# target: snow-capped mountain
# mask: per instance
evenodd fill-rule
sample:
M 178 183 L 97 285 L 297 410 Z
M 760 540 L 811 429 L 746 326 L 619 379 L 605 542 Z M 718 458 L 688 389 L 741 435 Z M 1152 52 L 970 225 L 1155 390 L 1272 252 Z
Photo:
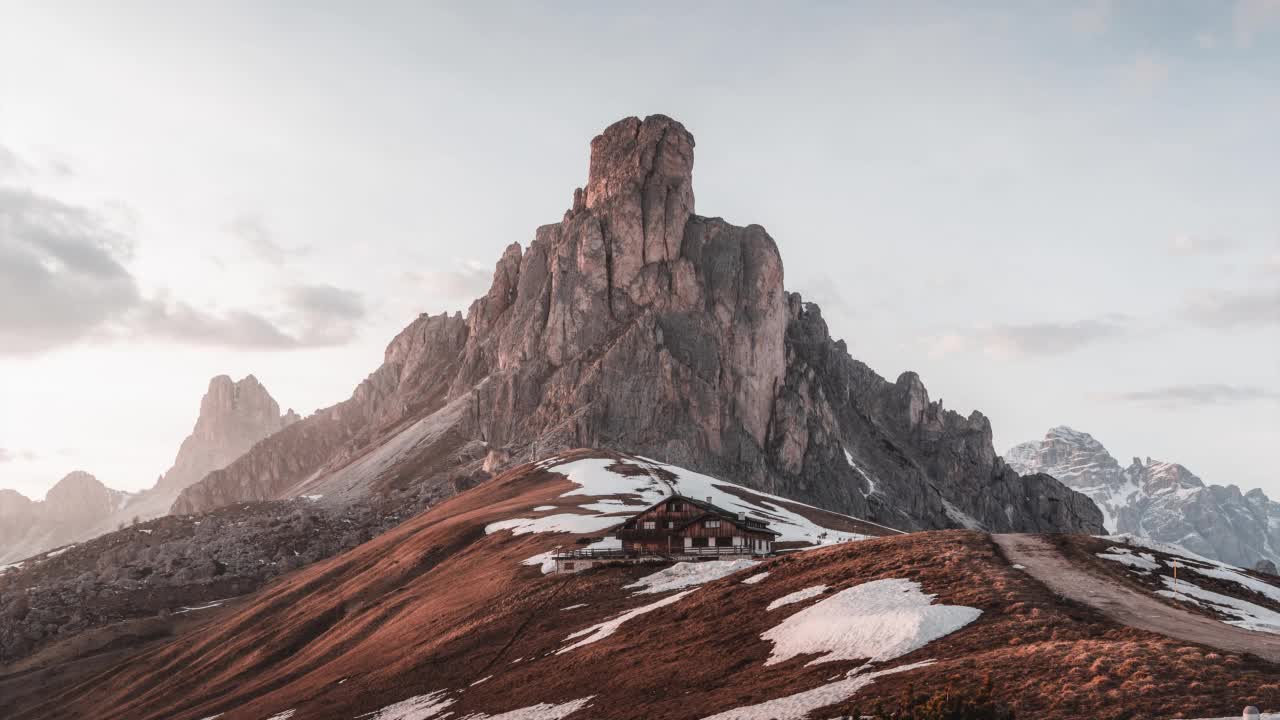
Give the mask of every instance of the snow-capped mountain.
M 1280 506 L 1258 489 L 1242 492 L 1236 485 L 1208 485 L 1181 464 L 1135 457 L 1127 467 L 1121 465 L 1098 440 L 1087 433 L 1062 426 L 1050 429 L 1043 440 L 1017 444 L 1005 454 L 1006 463 L 1021 473 L 1044 473 L 1089 496 L 1103 512 L 1105 526 L 1113 532 L 1128 533 L 1179 545 L 1197 553 L 1233 564 L 1251 567 L 1264 560 L 1280 563 Z

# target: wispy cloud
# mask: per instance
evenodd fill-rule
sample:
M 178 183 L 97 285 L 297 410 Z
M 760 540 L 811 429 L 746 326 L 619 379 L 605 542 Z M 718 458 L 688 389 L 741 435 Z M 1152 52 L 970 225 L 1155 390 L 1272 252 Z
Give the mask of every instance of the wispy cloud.
M 1103 394 L 1099 396 L 1102 400 L 1164 408 L 1219 406 L 1262 401 L 1280 401 L 1280 393 L 1255 386 L 1222 384 L 1203 384 L 1177 385 L 1145 390 Z
M 1244 48 L 1251 47 L 1259 35 L 1280 28 L 1280 0 L 1237 0 L 1234 10 L 1232 21 L 1237 45 Z
M 493 266 L 476 260 L 458 261 L 456 269 L 444 270 L 406 271 L 401 276 L 402 281 L 419 291 L 436 298 L 466 303 L 484 294 L 491 286 L 493 275 Z
M 31 461 L 37 458 L 37 454 L 30 450 L 19 450 L 8 448 L 0 447 L 0 463 L 8 463 L 20 461 Z
M 1179 234 L 1172 239 L 1168 248 L 1170 253 L 1183 256 L 1194 256 L 1217 255 L 1225 254 L 1236 248 L 1236 243 L 1227 238 L 1214 236 L 1210 237 L 1187 234 Z
M 1190 294 L 1180 311 L 1181 317 L 1190 324 L 1211 329 L 1229 329 L 1280 326 L 1280 288 L 1243 291 L 1208 290 Z
M 311 252 L 311 247 L 307 245 L 292 247 L 287 247 L 279 241 L 261 216 L 254 214 L 246 214 L 237 217 L 228 226 L 228 231 L 241 240 L 256 257 L 265 262 L 279 266 L 292 259 L 304 256 Z
M 1007 358 L 1061 355 L 1077 351 L 1092 345 L 1122 339 L 1142 332 L 1137 323 L 1127 316 L 1116 314 L 1097 318 L 1062 322 L 1039 322 L 1015 324 L 1003 324 L 980 327 L 968 331 L 952 332 L 931 338 L 925 341 L 931 355 L 937 356 L 968 351 L 978 350 L 992 357 Z
M 1071 26 L 1074 31 L 1084 35 L 1095 36 L 1104 34 L 1110 27 L 1113 3 L 1109 0 L 1092 0 L 1078 6 L 1072 11 L 1070 18 Z
M 1168 80 L 1171 70 L 1169 63 L 1165 60 L 1151 54 L 1144 53 L 1137 56 L 1130 62 L 1122 68 L 1124 77 L 1134 86 L 1145 92 L 1151 92 L 1164 85 Z
M 28 354 L 48 351 L 92 337 L 152 338 L 194 344 L 263 349 L 283 349 L 338 344 L 353 338 L 364 311 L 362 299 L 357 294 L 327 285 L 303 286 L 287 291 L 282 317 L 274 318 L 244 309 L 213 311 L 163 293 L 147 296 L 128 267 L 133 242 L 98 213 L 33 190 L 11 185 L 0 185 L 0 354 Z

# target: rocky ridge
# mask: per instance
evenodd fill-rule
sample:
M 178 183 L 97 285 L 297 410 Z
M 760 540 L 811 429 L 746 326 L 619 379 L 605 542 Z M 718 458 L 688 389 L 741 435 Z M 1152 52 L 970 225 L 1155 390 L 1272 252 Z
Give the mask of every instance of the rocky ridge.
M 1050 429 L 1042 441 L 1017 444 L 1004 455 L 1008 464 L 1023 473 L 1044 472 L 1074 489 L 1089 496 L 1103 512 L 1107 529 L 1117 533 L 1127 533 L 1181 546 L 1195 553 L 1244 567 L 1280 562 L 1280 505 L 1272 501 L 1259 488 L 1244 493 L 1235 485 L 1209 485 L 1181 464 L 1134 457 L 1128 466 L 1123 466 L 1090 434 L 1062 426 Z
M 0 564 L 25 558 L 47 549 L 92 538 L 119 527 L 165 515 L 178 493 L 207 474 L 232 462 L 259 441 L 292 424 L 300 418 L 291 410 L 281 414 L 279 405 L 252 374 L 236 382 L 222 374 L 211 379 L 192 432 L 182 443 L 172 468 L 158 479 L 155 487 L 135 493 L 110 489 L 87 472 L 72 472 L 51 488 L 43 501 L 33 501 L 12 490 L 0 490 Z
M 291 426 L 182 492 L 172 510 L 192 513 L 240 501 L 320 494 L 326 503 L 351 502 L 371 494 L 417 493 L 423 488 L 462 487 L 505 467 L 573 447 L 610 448 L 643 454 L 775 493 L 906 529 L 966 526 L 1001 531 L 1101 531 L 1101 515 L 1088 499 L 1044 475 L 1020 476 L 994 453 L 989 420 L 977 412 L 966 417 L 944 409 L 911 372 L 890 383 L 849 356 L 846 344 L 831 339 L 818 308 L 784 289 L 782 260 L 774 240 L 760 225 L 739 226 L 693 213 L 693 136 L 675 120 L 659 115 L 616 122 L 592 141 L 588 177 L 560 222 L 539 227 L 530 246 L 510 245 L 496 265 L 492 287 L 462 315 L 420 316 L 388 346 L 383 365 L 355 389 L 351 398 Z

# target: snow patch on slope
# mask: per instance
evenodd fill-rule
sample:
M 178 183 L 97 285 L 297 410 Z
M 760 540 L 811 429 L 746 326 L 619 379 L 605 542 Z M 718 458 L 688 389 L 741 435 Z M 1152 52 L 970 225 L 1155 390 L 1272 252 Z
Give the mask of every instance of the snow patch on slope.
M 1280 614 L 1272 610 L 1243 600 L 1206 590 L 1184 580 L 1175 581 L 1170 577 L 1162 576 L 1162 580 L 1168 589 L 1157 591 L 1158 595 L 1207 607 L 1221 614 L 1237 618 L 1222 622 L 1249 630 L 1280 634 Z
M 642 578 L 631 584 L 624 586 L 624 589 L 641 588 L 636 594 L 655 594 L 704 584 L 759 564 L 758 561 L 740 559 L 729 561 L 680 562 L 662 570 Z
M 974 621 L 981 614 L 980 610 L 964 606 L 932 605 L 935 595 L 922 593 L 919 583 L 904 579 L 883 579 L 848 588 L 794 614 L 760 637 L 774 643 L 774 650 L 765 665 L 775 665 L 797 656 L 817 653 L 821 656 L 806 665 L 839 660 L 865 659 L 871 661 L 888 661 L 909 653 Z
M 1157 571 L 1163 566 L 1149 553 L 1140 553 L 1134 554 L 1130 548 L 1114 547 L 1109 547 L 1107 552 L 1095 554 L 1100 558 L 1124 564 L 1139 571 Z

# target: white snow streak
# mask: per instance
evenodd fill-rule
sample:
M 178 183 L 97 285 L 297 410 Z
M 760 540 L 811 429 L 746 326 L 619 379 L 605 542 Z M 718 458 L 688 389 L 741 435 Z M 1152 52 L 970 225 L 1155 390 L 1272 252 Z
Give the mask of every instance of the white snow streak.
M 606 621 L 571 634 L 565 638 L 566 641 L 585 636 L 585 638 L 558 650 L 556 654 L 561 654 L 600 640 L 612 635 L 621 625 L 630 620 L 676 602 L 695 590 L 686 590 L 645 606 L 628 611 Z
M 703 720 L 803 720 L 813 711 L 851 698 L 860 690 L 871 684 L 879 677 L 912 670 L 929 665 L 934 661 L 925 661 L 899 667 L 864 673 L 865 665 L 849 672 L 845 678 L 814 689 L 757 704 L 733 709 L 710 716 Z
M 445 709 L 457 701 L 447 697 L 447 691 L 442 690 L 409 698 L 387 706 L 375 712 L 360 716 L 359 718 L 371 720 L 426 720 L 437 717 Z
M 810 599 L 822 594 L 827 590 L 828 586 L 824 585 L 817 585 L 800 590 L 783 596 L 771 602 L 767 607 L 767 611 L 771 611 L 784 606 Z
M 459 720 L 561 720 L 586 706 L 594 696 L 589 696 L 559 704 L 543 703 L 501 713 L 497 715 L 489 715 L 485 713 L 469 714 Z
M 742 583 L 752 585 L 759 583 L 769 576 L 769 571 L 765 571 L 751 576 L 743 580 Z

